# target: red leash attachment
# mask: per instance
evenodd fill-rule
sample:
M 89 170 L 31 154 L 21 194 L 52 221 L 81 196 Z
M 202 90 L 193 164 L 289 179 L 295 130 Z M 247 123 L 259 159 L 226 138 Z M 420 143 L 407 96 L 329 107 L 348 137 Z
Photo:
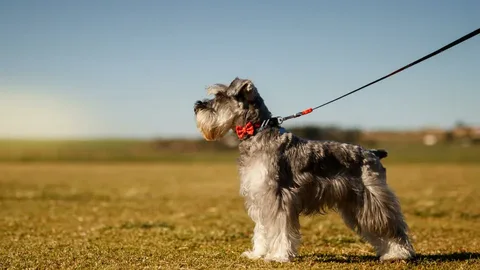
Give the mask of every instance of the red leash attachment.
M 311 108 L 309 108 L 301 112 L 302 115 L 305 115 L 310 113 L 314 110 Z
M 309 108 L 305 110 L 289 116 L 285 117 L 279 117 L 277 118 L 279 123 L 280 124 L 284 122 L 285 120 L 289 120 L 290 119 L 295 118 L 311 113 L 313 110 L 313 108 Z

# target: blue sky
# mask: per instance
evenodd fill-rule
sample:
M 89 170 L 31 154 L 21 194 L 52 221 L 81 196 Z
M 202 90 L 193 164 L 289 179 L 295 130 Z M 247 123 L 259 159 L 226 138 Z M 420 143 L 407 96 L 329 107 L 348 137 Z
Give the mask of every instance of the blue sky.
M 0 1 L 0 137 L 199 137 L 193 117 L 193 102 L 206 97 L 205 86 L 216 83 L 228 83 L 236 76 L 253 79 L 274 115 L 286 115 L 323 103 L 380 77 L 480 27 L 480 1 L 234 1 L 48 1 Z M 457 120 L 480 125 L 480 35 L 431 59 L 349 97 L 306 116 L 287 122 L 287 126 L 310 124 L 333 124 L 344 127 L 356 127 L 372 129 L 395 129 L 427 127 L 451 127 Z

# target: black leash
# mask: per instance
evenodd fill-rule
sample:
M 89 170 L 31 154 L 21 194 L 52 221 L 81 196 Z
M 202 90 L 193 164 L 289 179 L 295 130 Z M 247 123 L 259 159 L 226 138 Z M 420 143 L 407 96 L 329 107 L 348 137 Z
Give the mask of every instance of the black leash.
M 346 97 L 365 88 L 383 80 L 400 72 L 432 57 L 465 41 L 475 36 L 480 33 L 480 27 L 474 31 L 468 34 L 433 52 L 405 66 L 387 75 L 369 83 L 363 86 L 345 94 L 339 97 L 313 108 L 310 108 L 292 115 L 285 117 L 275 117 L 278 122 L 276 123 L 280 124 L 287 120 L 305 115 L 311 113 L 312 111 L 327 105 L 341 99 Z

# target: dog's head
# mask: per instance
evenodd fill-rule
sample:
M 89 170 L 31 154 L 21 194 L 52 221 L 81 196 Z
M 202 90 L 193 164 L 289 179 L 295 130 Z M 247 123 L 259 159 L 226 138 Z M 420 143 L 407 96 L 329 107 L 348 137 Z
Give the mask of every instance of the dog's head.
M 260 96 L 257 89 L 251 80 L 245 79 L 241 79 L 237 77 L 228 86 L 223 84 L 217 84 L 207 87 L 207 94 L 215 96 L 211 99 L 205 99 L 202 101 L 198 100 L 194 106 L 194 110 L 197 126 L 204 138 L 208 141 L 212 141 L 220 139 L 230 130 L 235 129 L 235 125 L 243 125 L 249 121 L 259 121 L 271 117 L 271 114 L 265 106 L 263 100 Z

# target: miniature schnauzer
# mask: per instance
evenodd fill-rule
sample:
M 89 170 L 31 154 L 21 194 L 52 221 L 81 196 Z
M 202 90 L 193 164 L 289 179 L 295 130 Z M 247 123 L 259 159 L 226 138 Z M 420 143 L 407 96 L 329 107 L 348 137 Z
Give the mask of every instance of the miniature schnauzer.
M 415 257 L 415 252 L 407 234 L 408 230 L 398 199 L 386 183 L 386 170 L 379 161 L 388 155 L 385 150 L 365 149 L 357 145 L 328 141 L 316 141 L 300 138 L 286 131 L 272 115 L 251 80 L 236 78 L 229 85 L 217 84 L 207 87 L 207 93 L 215 97 L 195 102 L 194 109 L 197 126 L 207 141 L 217 141 L 232 129 L 240 139 L 239 148 L 240 156 L 238 160 L 240 180 L 240 193 L 245 199 L 246 211 L 255 224 L 252 242 L 254 248 L 241 254 L 251 259 L 263 258 L 268 261 L 287 262 L 296 256 L 301 237 L 299 219 L 299 215 L 324 214 L 329 208 L 339 212 L 347 226 L 372 245 L 381 261 L 390 260 L 405 260 Z

